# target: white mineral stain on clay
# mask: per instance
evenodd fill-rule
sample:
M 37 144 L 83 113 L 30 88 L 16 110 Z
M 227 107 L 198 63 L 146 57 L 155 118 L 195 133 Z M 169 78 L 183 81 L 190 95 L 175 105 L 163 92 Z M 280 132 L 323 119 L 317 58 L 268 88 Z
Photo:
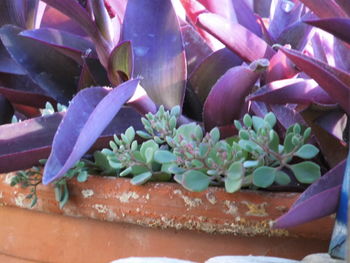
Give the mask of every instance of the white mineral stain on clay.
M 90 189 L 84 189 L 86 190 L 82 190 L 81 192 L 84 198 L 88 198 L 94 195 L 94 191 Z
M 102 204 L 94 204 L 92 207 L 97 210 L 97 212 L 102 214 L 106 214 L 109 210 L 107 206 Z
M 227 214 L 234 215 L 232 216 L 237 216 L 238 212 L 238 208 L 235 204 L 235 202 L 231 202 L 227 200 L 226 199 L 224 203 L 227 209 L 225 212 Z
M 185 204 L 189 209 L 194 208 L 199 206 L 203 203 L 202 199 L 198 198 L 191 198 L 183 194 L 181 190 L 177 189 L 176 191 L 175 189 L 173 193 L 181 197 L 185 203 Z
M 130 199 L 135 199 L 135 200 L 139 198 L 140 196 L 135 192 L 133 192 L 129 191 L 131 192 L 122 193 L 122 194 L 117 196 L 117 200 L 118 198 L 121 203 L 128 203 Z

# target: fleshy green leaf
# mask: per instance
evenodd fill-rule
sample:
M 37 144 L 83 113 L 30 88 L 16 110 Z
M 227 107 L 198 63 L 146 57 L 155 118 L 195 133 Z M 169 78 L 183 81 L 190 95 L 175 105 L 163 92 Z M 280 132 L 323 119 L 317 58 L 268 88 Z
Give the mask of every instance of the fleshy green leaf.
M 276 173 L 275 182 L 280 185 L 288 185 L 291 181 L 290 177 L 284 172 L 282 171 L 277 171 Z
M 231 193 L 233 193 L 237 191 L 241 188 L 242 183 L 242 179 L 233 179 L 229 177 L 228 176 L 225 180 L 225 188 L 226 192 Z
M 316 180 L 321 176 L 320 167 L 316 164 L 312 162 L 308 161 L 307 161 L 296 164 L 290 166 L 290 167 L 298 181 L 302 183 L 309 184 L 313 183 Z
M 279 137 L 276 131 L 272 130 L 271 129 L 269 136 L 269 148 L 273 150 L 274 152 L 278 153 L 279 151 Z
M 147 172 L 140 174 L 136 176 L 131 179 L 131 184 L 135 185 L 139 185 L 143 184 L 148 181 L 152 177 L 152 173 L 150 172 Z
M 88 172 L 86 171 L 81 171 L 77 176 L 77 181 L 80 182 L 85 182 L 87 180 L 88 176 Z
M 210 179 L 207 175 L 202 172 L 194 170 L 189 170 L 182 175 L 182 185 L 187 189 L 191 191 L 199 192 L 204 190 L 207 189 L 210 183 Z
M 142 143 L 140 150 L 141 155 L 144 159 L 145 160 L 149 160 L 149 158 L 153 159 L 153 155 L 155 151 L 159 149 L 159 147 L 157 143 L 152 140 L 145 141 L 147 142 Z
M 261 167 L 260 167 L 253 172 L 253 184 L 259 187 L 265 188 L 271 185 L 272 185 L 275 180 L 276 174 L 276 169 L 271 167 L 263 166 Z
M 172 153 L 172 152 L 164 150 L 156 150 L 154 154 L 154 160 L 159 163 L 161 164 L 170 163 L 176 161 L 177 156 Z
M 315 157 L 318 153 L 319 152 L 318 148 L 311 144 L 306 144 L 302 146 L 294 155 L 300 157 L 304 159 L 311 159 Z
M 244 169 L 242 163 L 240 162 L 235 162 L 231 164 L 227 171 L 227 178 L 230 178 L 232 180 L 237 180 L 243 177 L 244 173 Z

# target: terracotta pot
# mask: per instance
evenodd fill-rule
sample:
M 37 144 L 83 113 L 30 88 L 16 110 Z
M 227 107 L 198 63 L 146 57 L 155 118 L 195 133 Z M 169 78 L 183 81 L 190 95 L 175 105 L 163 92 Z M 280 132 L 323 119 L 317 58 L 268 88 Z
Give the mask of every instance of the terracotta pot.
M 213 187 L 201 193 L 188 192 L 176 183 L 148 183 L 143 186 L 132 186 L 127 179 L 91 176 L 86 183 L 79 183 L 74 180 L 69 183 L 70 200 L 62 210 L 59 209 L 51 187 L 39 186 L 38 191 L 39 201 L 33 209 L 29 209 L 30 200 L 24 199 L 29 190 L 9 186 L 10 180 L 16 173 L 0 174 L 0 252 L 3 256 L 47 262 L 108 262 L 114 259 L 131 256 L 165 256 L 202 262 L 211 257 L 219 255 L 262 255 L 301 259 L 307 254 L 327 251 L 334 219 L 330 217 L 288 230 L 271 230 L 270 221 L 285 213 L 299 195 L 298 193 L 276 193 L 257 191 L 243 191 L 233 194 L 226 193 L 223 189 Z

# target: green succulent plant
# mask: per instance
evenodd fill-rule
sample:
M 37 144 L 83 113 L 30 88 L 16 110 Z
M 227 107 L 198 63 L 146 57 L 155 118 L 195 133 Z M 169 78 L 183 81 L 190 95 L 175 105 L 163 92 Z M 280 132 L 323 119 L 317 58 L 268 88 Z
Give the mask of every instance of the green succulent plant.
M 167 112 L 162 105 L 156 114 L 148 113 L 142 120 L 144 131 L 135 131 L 133 127 L 129 127 L 120 137 L 114 136 L 114 140 L 110 142 L 111 149 L 105 149 L 94 154 L 105 160 L 105 169 L 116 172 L 120 176 L 132 176 L 131 184 L 142 184 L 150 180 L 168 180 L 172 178 L 190 191 L 203 191 L 211 185 L 224 185 L 227 192 L 233 193 L 243 187 L 253 186 L 263 188 L 269 187 L 274 183 L 281 185 L 290 184 L 292 174 L 300 183 L 310 184 L 321 176 L 320 167 L 310 160 L 318 154 L 319 150 L 311 144 L 307 144 L 311 129 L 295 124 L 288 129 L 283 142 L 274 129 L 276 118 L 274 114 L 270 112 L 263 118 L 246 114 L 243 119 L 243 124 L 235 120 L 235 125 L 239 132 L 238 136 L 220 140 L 220 132 L 218 128 L 214 128 L 206 134 L 200 125 L 193 123 L 176 126 L 180 115 L 180 108 L 176 106 Z M 138 135 L 145 140 L 141 143 L 134 137 Z

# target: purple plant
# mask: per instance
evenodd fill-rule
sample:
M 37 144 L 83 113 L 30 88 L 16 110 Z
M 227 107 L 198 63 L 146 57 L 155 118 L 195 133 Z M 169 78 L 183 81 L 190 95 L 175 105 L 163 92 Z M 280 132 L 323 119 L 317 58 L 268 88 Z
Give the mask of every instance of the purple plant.
M 131 115 L 128 125 L 139 126 L 139 117 L 121 105 L 129 105 L 143 115 L 149 112 L 154 113 L 160 104 L 168 109 L 179 104 L 182 112 L 181 122 L 197 121 L 208 130 L 218 126 L 222 136 L 227 137 L 238 134 L 232 120 L 240 119 L 247 113 L 262 117 L 271 110 L 276 117 L 278 134 L 282 136 L 287 133 L 287 128 L 296 122 L 313 127 L 311 142 L 317 144 L 322 154 L 315 159 L 325 175 L 306 190 L 290 212 L 276 221 L 276 226 L 287 227 L 300 222 L 296 220 L 302 214 L 305 221 L 327 215 L 335 211 L 341 183 L 343 165 L 348 151 L 350 102 L 350 58 L 350 40 L 347 33 L 350 29 L 350 9 L 346 1 L 324 0 L 323 5 L 307 0 L 283 0 L 263 1 L 227 0 L 223 1 L 207 0 L 128 0 L 93 1 L 59 0 L 4 0 L 0 6 L 1 18 L 0 40 L 0 95 L 1 121 L 5 124 L 0 127 L 0 168 L 2 172 L 30 167 L 40 158 L 47 157 L 52 145 L 51 153 L 45 168 L 43 182 L 49 183 L 63 176 L 89 149 L 102 134 L 110 139 L 113 132 L 107 126 L 124 125 L 113 121 L 115 114 L 127 111 Z M 44 107 L 45 101 L 67 104 L 71 100 L 68 112 L 40 118 L 38 109 Z M 40 134 L 40 145 L 31 139 L 25 140 L 17 147 L 12 147 L 11 143 L 30 134 L 31 128 L 44 123 L 35 134 Z M 17 124 L 6 124 L 13 113 L 25 120 Z M 23 126 L 27 129 L 14 135 L 8 133 Z M 322 203 L 325 209 L 314 209 Z M 22 157 L 14 163 L 14 156 Z

